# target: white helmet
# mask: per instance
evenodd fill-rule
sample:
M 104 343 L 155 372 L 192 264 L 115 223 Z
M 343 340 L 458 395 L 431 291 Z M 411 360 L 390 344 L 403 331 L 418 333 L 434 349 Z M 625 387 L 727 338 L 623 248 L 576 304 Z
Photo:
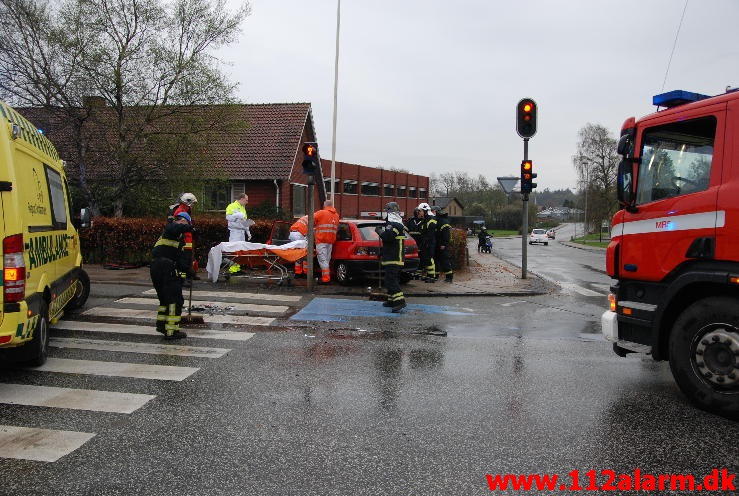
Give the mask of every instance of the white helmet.
M 198 201 L 195 195 L 192 193 L 187 192 L 182 194 L 179 199 L 180 203 L 183 203 L 189 206 L 191 206 L 197 202 Z
M 429 204 L 424 202 L 425 203 L 420 203 L 417 208 L 418 210 L 427 211 L 431 212 L 431 206 L 430 208 Z

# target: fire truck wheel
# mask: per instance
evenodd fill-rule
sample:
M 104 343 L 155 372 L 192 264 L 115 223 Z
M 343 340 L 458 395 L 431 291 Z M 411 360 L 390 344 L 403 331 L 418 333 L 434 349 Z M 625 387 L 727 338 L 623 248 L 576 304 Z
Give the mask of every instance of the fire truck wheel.
M 723 297 L 711 297 L 698 301 L 690 306 L 679 316 L 672 329 L 669 340 L 669 362 L 674 377 L 682 392 L 693 402 L 701 408 L 730 418 L 739 419 L 739 310 L 735 298 Z

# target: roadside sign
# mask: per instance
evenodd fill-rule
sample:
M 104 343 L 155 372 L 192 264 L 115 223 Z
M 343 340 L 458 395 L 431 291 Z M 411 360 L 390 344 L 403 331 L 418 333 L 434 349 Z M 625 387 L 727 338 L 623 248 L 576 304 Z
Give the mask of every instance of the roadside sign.
M 506 194 L 510 194 L 520 180 L 520 177 L 514 176 L 509 176 L 505 177 L 498 177 L 497 179 L 499 184 L 503 190 Z

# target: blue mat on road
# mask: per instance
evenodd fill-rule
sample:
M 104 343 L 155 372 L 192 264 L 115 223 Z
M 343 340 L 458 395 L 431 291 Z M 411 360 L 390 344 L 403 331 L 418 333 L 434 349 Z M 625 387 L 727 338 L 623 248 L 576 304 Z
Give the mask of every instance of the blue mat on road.
M 419 304 L 410 304 L 400 313 L 392 314 L 389 308 L 382 306 L 382 302 L 362 300 L 325 298 L 314 298 L 310 303 L 289 319 L 293 320 L 314 321 L 347 321 L 352 317 L 376 317 L 392 315 L 400 317 L 420 314 L 472 315 L 470 313 L 462 312 L 443 306 Z

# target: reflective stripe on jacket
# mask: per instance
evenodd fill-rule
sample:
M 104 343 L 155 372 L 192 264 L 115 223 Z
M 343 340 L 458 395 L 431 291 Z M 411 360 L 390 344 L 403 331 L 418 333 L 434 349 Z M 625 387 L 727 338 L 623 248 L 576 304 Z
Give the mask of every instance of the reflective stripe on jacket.
M 327 243 L 332 244 L 336 241 L 336 237 L 339 221 L 339 216 L 334 207 L 327 207 L 316 212 L 314 216 L 315 228 L 315 239 L 316 243 Z
M 382 246 L 381 265 L 395 265 L 404 266 L 404 226 L 396 222 L 386 222 L 379 233 L 380 238 L 382 241 Z
M 306 215 L 301 217 L 290 227 L 290 231 L 295 231 L 301 233 L 303 236 L 307 236 L 308 230 L 308 216 Z

